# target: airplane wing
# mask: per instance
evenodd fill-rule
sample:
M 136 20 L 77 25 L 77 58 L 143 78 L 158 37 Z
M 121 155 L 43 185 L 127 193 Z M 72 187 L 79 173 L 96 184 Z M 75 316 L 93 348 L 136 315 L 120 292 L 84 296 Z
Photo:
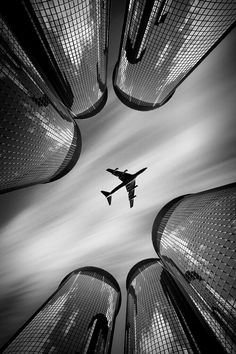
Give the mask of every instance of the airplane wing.
M 119 169 L 112 170 L 114 169 L 109 169 L 108 167 L 107 171 L 111 173 L 117 177 L 122 181 L 124 182 L 127 178 L 131 176 L 130 174 L 125 172 L 119 171 L 117 170 Z
M 132 208 L 134 203 L 134 198 L 136 197 L 134 193 L 135 193 L 135 180 L 126 185 L 127 193 L 128 191 L 128 196 L 130 204 L 131 209 Z

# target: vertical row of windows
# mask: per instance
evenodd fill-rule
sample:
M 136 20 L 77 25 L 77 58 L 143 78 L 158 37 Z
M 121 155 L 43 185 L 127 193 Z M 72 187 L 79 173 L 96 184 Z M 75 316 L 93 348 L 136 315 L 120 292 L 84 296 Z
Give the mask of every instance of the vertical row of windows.
M 140 0 L 134 1 L 130 0 L 128 10 L 127 19 L 125 24 L 123 41 L 118 64 L 118 68 L 114 83 L 128 98 L 138 106 L 139 101 L 155 106 L 162 104 L 165 100 L 174 90 L 179 83 L 187 76 L 190 71 L 211 48 L 235 21 L 236 9 L 235 2 L 218 0 L 213 2 L 209 0 L 205 1 L 190 1 L 180 0 L 178 1 L 168 0 L 164 2 L 160 0 L 152 1 L 152 11 L 148 12 L 149 19 L 146 23 L 145 31 L 139 31 L 144 22 L 145 10 L 151 3 L 146 0 Z M 133 61 L 129 61 L 130 51 L 137 57 Z M 139 50 L 134 46 L 138 43 L 137 36 L 142 33 L 142 38 L 139 39 Z M 144 53 L 141 59 L 139 58 L 142 52 Z

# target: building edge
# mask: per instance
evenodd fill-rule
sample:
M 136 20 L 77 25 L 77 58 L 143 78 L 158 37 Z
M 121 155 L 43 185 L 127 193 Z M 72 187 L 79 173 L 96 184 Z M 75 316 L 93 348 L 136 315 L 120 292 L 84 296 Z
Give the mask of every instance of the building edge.
M 74 275 L 78 274 L 80 272 L 92 272 L 103 275 L 105 277 L 109 280 L 110 280 L 116 291 L 118 292 L 119 296 L 118 304 L 117 305 L 115 314 L 117 315 L 119 311 L 121 304 L 121 292 L 120 287 L 117 281 L 116 280 L 110 273 L 103 269 L 98 267 L 92 266 L 85 266 L 87 267 L 83 267 L 76 269 L 73 271 L 69 273 L 63 278 L 58 287 L 57 291 L 60 289 L 67 280 Z
M 158 103 L 155 105 L 152 104 L 135 98 L 135 101 L 138 101 L 139 103 L 132 102 L 132 97 L 130 101 L 130 96 L 125 93 L 121 90 L 118 87 L 115 83 L 115 78 L 117 73 L 118 67 L 118 62 L 117 62 L 114 68 L 112 78 L 113 88 L 115 92 L 116 95 L 121 102 L 130 108 L 135 110 L 142 111 L 147 111 L 154 110 L 163 106 L 164 105 L 171 99 L 175 92 L 175 88 L 161 103 Z
M 80 130 L 77 124 L 74 121 L 74 134 L 70 149 L 69 150 L 67 154 L 68 157 L 68 155 L 75 145 L 75 147 L 73 153 L 73 155 L 68 164 L 61 170 L 60 171 L 60 167 L 58 170 L 50 180 L 44 183 L 49 183 L 57 180 L 63 177 L 71 171 L 76 164 L 79 158 L 81 153 L 82 143 L 82 139 Z
M 160 226 L 165 227 L 169 218 L 167 218 L 163 223 L 163 218 L 171 209 L 172 208 L 182 200 L 186 195 L 182 195 L 184 196 L 177 197 L 173 199 L 163 206 L 158 213 L 154 220 L 152 230 L 152 240 L 153 246 L 158 256 L 160 257 L 160 242 L 162 234 L 162 231 L 159 230 Z M 174 208 L 170 214 L 169 216 L 171 215 L 175 208 Z
M 74 119 L 86 119 L 92 117 L 96 115 L 102 110 L 106 103 L 108 98 L 108 91 L 107 86 L 99 100 L 93 105 L 94 109 L 89 108 L 89 109 L 75 116 Z
M 138 273 L 139 268 L 143 266 L 144 265 L 148 265 L 150 266 L 155 263 L 159 263 L 163 266 L 159 258 L 148 258 L 141 261 L 140 261 L 133 266 L 128 273 L 126 279 L 126 287 L 127 291 L 130 285 L 130 284 L 134 278 Z
M 4 351 L 17 337 L 28 325 L 37 315 L 50 301 L 56 295 L 58 291 L 58 287 L 49 297 L 29 318 L 16 332 L 12 335 L 2 347 L 0 347 L 0 353 L 3 353 Z

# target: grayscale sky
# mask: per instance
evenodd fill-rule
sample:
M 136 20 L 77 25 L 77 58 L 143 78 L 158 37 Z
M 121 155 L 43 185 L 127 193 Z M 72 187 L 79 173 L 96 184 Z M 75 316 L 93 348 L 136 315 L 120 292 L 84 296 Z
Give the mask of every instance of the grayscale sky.
M 1 346 L 49 296 L 67 273 L 82 266 L 91 265 L 103 268 L 111 273 L 118 281 L 122 290 L 122 305 L 117 321 L 114 337 L 112 354 L 119 354 L 123 352 L 126 301 L 125 282 L 128 271 L 134 264 L 143 259 L 156 256 L 151 241 L 152 224 L 157 213 L 164 204 L 180 195 L 196 192 L 234 182 L 236 173 L 236 75 L 235 30 L 222 42 L 176 91 L 172 99 L 163 107 L 150 112 L 137 112 L 123 105 L 116 97 L 112 88 L 111 79 L 112 72 L 118 53 L 124 2 L 113 2 L 111 25 L 109 73 L 108 81 L 109 91 L 108 103 L 97 116 L 77 123 L 81 129 L 83 145 L 81 157 L 72 171 L 62 179 L 52 183 L 27 188 L 0 196 L 0 341 Z M 149 167 L 137 180 L 136 198 L 134 202 L 134 208 L 130 209 L 126 190 L 121 190 L 114 195 L 110 208 L 100 190 L 110 190 L 120 181 L 105 171 L 108 167 L 113 168 L 128 169 L 131 174 L 144 167 Z

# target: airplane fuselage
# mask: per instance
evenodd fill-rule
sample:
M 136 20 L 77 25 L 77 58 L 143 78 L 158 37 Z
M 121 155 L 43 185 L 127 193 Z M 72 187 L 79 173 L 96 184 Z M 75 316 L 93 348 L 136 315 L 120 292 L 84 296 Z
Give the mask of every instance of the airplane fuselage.
M 145 168 L 142 169 L 136 173 L 131 175 L 130 177 L 127 177 L 127 180 L 123 182 L 113 189 L 110 193 L 111 194 L 115 193 L 115 192 L 124 187 L 136 179 L 136 177 L 142 173 L 147 169 Z

